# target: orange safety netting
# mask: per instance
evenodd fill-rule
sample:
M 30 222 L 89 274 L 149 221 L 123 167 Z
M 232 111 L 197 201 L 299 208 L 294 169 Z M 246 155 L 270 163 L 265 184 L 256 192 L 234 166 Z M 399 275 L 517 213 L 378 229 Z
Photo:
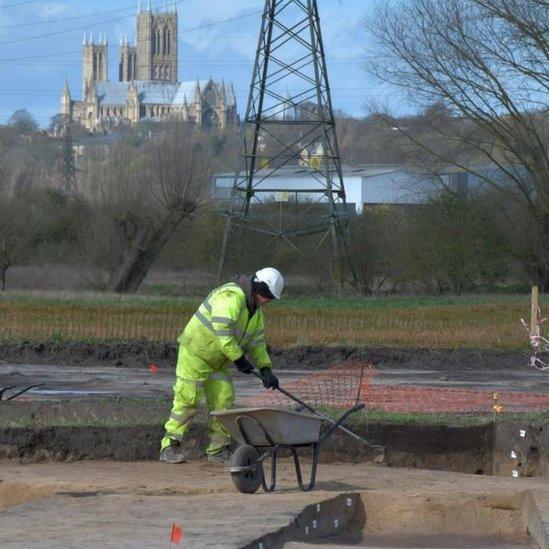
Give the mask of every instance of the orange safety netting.
M 373 379 L 376 373 L 372 365 L 364 361 L 357 360 L 337 364 L 324 371 L 310 374 L 294 382 L 284 384 L 283 388 L 310 405 L 343 408 L 351 407 L 357 402 L 364 402 L 369 410 L 398 413 L 485 412 L 523 412 L 549 410 L 549 394 L 511 391 L 507 392 L 472 389 L 431 387 L 427 386 L 374 384 Z M 278 391 L 265 391 L 256 396 L 244 399 L 243 404 L 250 406 L 295 406 L 294 402 Z

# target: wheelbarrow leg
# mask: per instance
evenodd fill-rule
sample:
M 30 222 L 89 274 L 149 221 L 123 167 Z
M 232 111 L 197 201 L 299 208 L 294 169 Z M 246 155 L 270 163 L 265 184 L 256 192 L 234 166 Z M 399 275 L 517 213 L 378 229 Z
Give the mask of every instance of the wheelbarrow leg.
M 313 460 L 312 462 L 310 479 L 308 485 L 304 485 L 302 475 L 299 457 L 297 453 L 297 450 L 293 447 L 290 448 L 293 456 L 297 479 L 299 486 L 302 491 L 310 491 L 314 488 L 316 480 L 316 473 L 317 469 L 320 446 L 317 442 L 313 446 Z
M 262 475 L 263 479 L 262 480 L 262 486 L 265 492 L 274 492 L 276 485 L 276 475 L 277 457 L 278 445 L 276 445 L 269 449 L 271 457 L 271 480 L 269 485 L 266 484 L 265 478 L 265 474 Z M 261 463 L 261 467 L 263 467 L 263 460 Z
M 23 394 L 28 391 L 34 388 L 43 386 L 45 384 L 42 383 L 38 384 L 29 386 L 5 399 L 6 401 L 12 400 Z
M 0 401 L 2 400 L 5 392 L 15 388 L 17 386 L 7 386 L 9 387 L 5 387 L 0 390 Z

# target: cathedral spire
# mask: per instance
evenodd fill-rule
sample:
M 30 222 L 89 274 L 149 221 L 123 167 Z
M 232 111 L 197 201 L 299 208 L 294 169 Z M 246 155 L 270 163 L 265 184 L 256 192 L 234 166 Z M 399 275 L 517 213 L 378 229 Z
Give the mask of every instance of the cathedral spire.
M 226 102 L 226 89 L 224 79 L 223 77 L 222 82 L 220 88 L 221 101 L 224 105 Z
M 63 95 L 68 97 L 69 99 L 70 97 L 70 92 L 67 80 L 67 77 L 65 76 L 63 88 L 62 93 Z
M 201 98 L 201 92 L 200 85 L 198 77 L 197 78 L 195 90 L 195 102 L 200 102 Z

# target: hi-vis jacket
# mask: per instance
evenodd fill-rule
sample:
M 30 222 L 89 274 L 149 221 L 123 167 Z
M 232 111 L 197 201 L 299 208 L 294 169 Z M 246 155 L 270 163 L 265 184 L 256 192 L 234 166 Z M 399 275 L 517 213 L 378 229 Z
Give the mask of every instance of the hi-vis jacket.
M 217 288 L 205 299 L 189 322 L 177 341 L 194 354 L 207 362 L 215 369 L 221 368 L 227 361 L 234 361 L 246 353 L 256 368 L 271 366 L 271 361 L 267 352 L 264 336 L 264 323 L 262 311 L 258 308 L 251 316 L 246 303 L 246 297 L 242 288 L 237 283 L 230 283 Z

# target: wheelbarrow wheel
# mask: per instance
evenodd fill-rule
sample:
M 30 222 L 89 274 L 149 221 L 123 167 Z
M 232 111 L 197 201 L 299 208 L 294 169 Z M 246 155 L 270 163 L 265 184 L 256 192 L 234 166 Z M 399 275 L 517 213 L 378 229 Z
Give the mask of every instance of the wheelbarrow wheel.
M 260 455 L 258 451 L 254 446 L 248 445 L 242 445 L 237 448 L 232 457 L 231 464 L 231 474 L 234 485 L 241 493 L 254 493 L 258 490 L 262 483 L 263 477 L 263 468 L 257 461 Z M 245 467 L 247 470 L 240 470 Z

